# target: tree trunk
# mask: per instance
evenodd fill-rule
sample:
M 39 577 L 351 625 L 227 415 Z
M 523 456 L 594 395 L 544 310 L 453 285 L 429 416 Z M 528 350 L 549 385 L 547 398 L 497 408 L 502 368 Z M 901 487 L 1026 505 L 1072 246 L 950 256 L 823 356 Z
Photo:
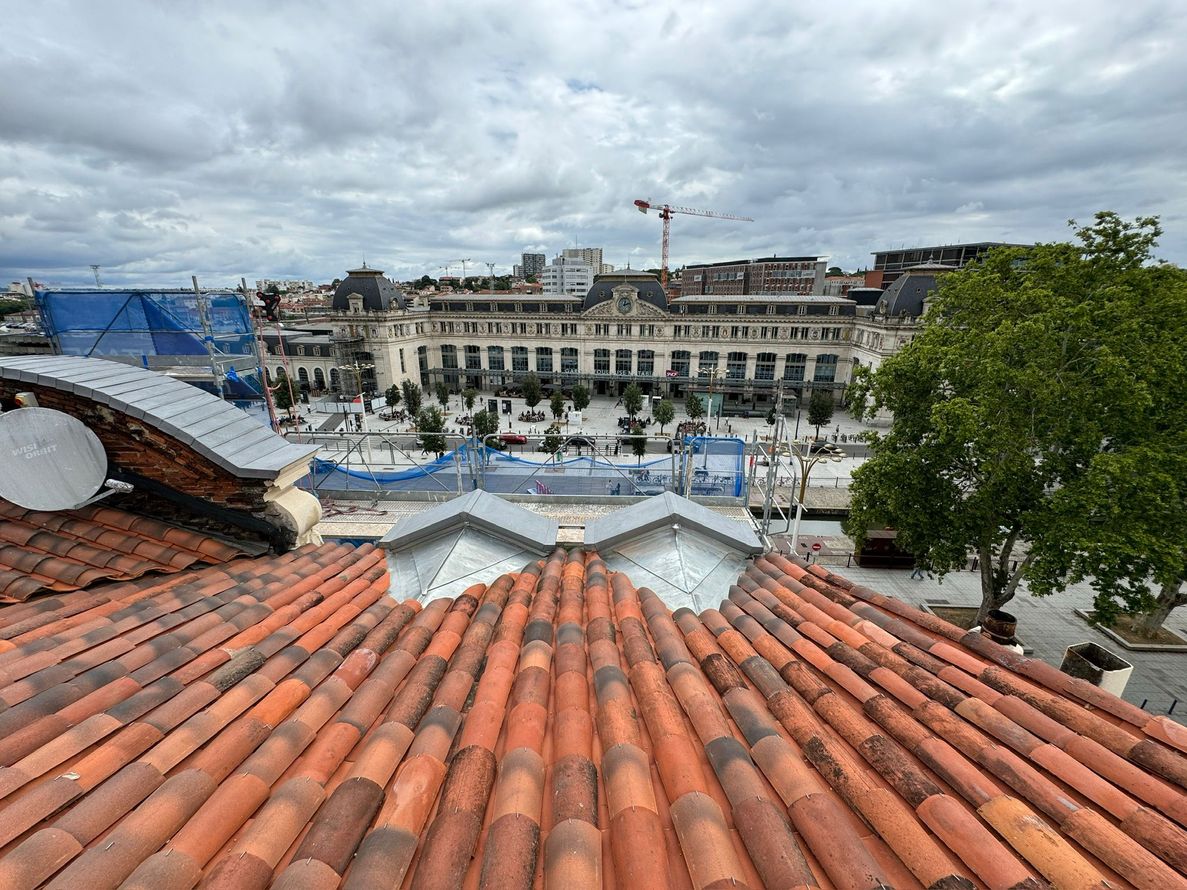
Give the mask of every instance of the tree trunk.
M 977 617 L 977 625 L 983 625 L 990 610 L 999 609 L 1012 599 L 1025 572 L 1032 560 L 1032 556 L 1028 555 L 1015 566 L 1011 568 L 1011 560 L 1017 537 L 1017 530 L 1008 535 L 998 555 L 997 563 L 994 564 L 992 552 L 988 541 L 978 546 L 979 565 L 981 577 L 982 600 Z
M 1187 604 L 1187 593 L 1182 592 L 1183 579 L 1164 585 L 1156 601 L 1155 605 L 1150 611 L 1142 613 L 1135 617 L 1133 624 L 1133 629 L 1142 636 L 1153 637 L 1162 627 L 1172 610 L 1179 606 Z

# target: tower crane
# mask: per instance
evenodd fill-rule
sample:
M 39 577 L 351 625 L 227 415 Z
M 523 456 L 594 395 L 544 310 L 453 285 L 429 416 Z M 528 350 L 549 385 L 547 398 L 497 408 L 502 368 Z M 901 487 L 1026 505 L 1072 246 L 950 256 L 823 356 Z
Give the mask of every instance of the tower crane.
M 655 210 L 663 222 L 661 273 L 661 284 L 666 290 L 668 275 L 669 239 L 671 218 L 673 214 L 681 214 L 720 219 L 753 222 L 753 218 L 666 204 L 659 205 L 648 200 L 637 199 L 633 203 L 640 212 L 645 214 L 650 210 Z
M 471 258 L 461 258 L 463 259 L 451 260 L 448 265 L 451 267 L 456 264 L 461 264 L 462 268 L 462 273 L 461 284 L 464 288 L 466 276 L 466 264 L 472 262 Z

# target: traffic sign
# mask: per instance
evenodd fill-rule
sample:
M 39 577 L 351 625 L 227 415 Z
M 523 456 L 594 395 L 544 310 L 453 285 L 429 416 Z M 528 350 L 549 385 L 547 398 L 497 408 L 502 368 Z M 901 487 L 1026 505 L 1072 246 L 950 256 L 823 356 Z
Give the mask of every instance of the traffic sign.
M 811 549 L 815 552 L 819 552 L 822 548 L 822 543 L 818 541 L 811 544 Z

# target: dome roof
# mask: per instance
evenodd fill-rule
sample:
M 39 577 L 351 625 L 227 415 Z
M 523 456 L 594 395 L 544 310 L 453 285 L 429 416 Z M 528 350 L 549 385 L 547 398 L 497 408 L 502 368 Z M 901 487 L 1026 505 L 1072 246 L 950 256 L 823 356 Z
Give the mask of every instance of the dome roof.
M 613 289 L 623 285 L 631 286 L 638 291 L 638 298 L 666 311 L 669 303 L 664 289 L 655 275 L 646 271 L 627 268 L 597 275 L 584 300 L 583 309 L 587 310 L 601 303 L 611 300 L 613 296 Z
M 952 267 L 943 267 L 929 266 L 910 267 L 888 286 L 878 302 L 879 310 L 890 316 L 902 316 L 917 317 L 922 315 L 924 301 L 928 295 L 937 290 L 937 276 L 946 271 L 952 271 Z
M 347 276 L 339 285 L 334 294 L 331 306 L 334 311 L 349 311 L 349 298 L 353 293 L 362 296 L 364 311 L 382 311 L 407 308 L 405 297 L 395 284 L 384 276 L 382 271 L 369 268 L 365 264 L 360 268 L 348 271 Z

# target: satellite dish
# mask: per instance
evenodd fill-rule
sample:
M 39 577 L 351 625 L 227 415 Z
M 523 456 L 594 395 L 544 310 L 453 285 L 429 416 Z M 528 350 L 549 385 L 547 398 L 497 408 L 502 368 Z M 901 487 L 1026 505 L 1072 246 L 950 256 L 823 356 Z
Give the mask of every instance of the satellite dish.
M 65 413 L 47 408 L 29 407 L 0 414 L 0 497 L 27 509 L 51 511 L 72 509 L 83 505 L 95 497 L 104 484 L 108 467 L 107 457 L 99 438 L 81 421 Z

